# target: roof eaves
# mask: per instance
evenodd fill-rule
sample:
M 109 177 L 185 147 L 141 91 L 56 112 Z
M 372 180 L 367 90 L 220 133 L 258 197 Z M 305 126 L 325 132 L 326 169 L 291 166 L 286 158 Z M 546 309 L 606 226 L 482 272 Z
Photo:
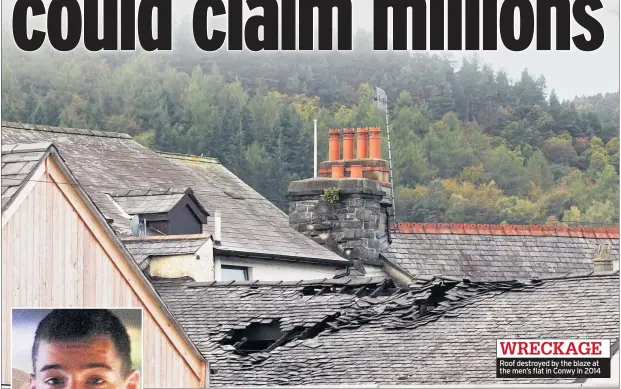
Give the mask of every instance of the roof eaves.
M 146 236 L 126 236 L 120 237 L 121 242 L 137 242 L 146 241 L 150 242 L 165 241 L 173 241 L 180 240 L 178 241 L 189 240 L 202 240 L 213 239 L 210 234 L 197 234 L 195 235 L 168 235 Z
M 323 257 L 317 257 L 299 256 L 280 254 L 248 251 L 222 246 L 214 246 L 215 254 L 232 255 L 243 257 L 250 257 L 258 259 L 280 260 L 290 262 L 314 263 L 319 264 L 339 265 L 343 266 L 346 264 L 353 264 L 350 260 L 341 257 L 332 259 Z M 334 254 L 336 258 L 338 254 Z

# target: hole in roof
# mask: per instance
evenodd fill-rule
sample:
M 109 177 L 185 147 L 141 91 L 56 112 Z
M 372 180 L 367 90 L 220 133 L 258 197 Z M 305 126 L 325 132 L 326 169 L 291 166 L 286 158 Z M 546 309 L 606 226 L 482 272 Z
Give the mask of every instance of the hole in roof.
M 234 329 L 230 331 L 225 338 L 219 342 L 224 345 L 231 345 L 239 352 L 243 354 L 251 354 L 261 352 L 269 351 L 270 347 L 276 344 L 283 344 L 293 339 L 301 333 L 303 329 L 289 331 L 285 332 L 281 329 L 280 320 L 275 320 L 269 323 L 252 323 L 244 329 Z
M 297 326 L 287 331 L 283 331 L 281 325 L 281 319 L 275 319 L 268 323 L 252 323 L 244 329 L 234 329 L 229 331 L 224 338 L 220 340 L 219 344 L 232 346 L 238 354 L 246 355 L 260 353 L 269 353 L 274 349 L 295 340 L 302 340 L 313 339 L 320 333 L 328 328 L 328 323 L 341 316 L 339 312 L 328 315 L 322 320 L 315 323 L 311 326 Z

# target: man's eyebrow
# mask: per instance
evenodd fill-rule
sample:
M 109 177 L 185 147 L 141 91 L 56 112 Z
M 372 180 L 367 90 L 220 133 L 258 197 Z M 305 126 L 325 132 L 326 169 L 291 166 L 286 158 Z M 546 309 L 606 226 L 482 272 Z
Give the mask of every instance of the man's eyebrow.
M 40 373 L 41 372 L 48 370 L 54 369 L 58 369 L 62 370 L 63 368 L 63 366 L 58 364 L 54 364 L 50 365 L 45 365 L 40 369 Z
M 104 363 L 91 363 L 87 365 L 86 364 L 86 368 L 103 368 L 109 370 L 114 370 L 110 366 Z

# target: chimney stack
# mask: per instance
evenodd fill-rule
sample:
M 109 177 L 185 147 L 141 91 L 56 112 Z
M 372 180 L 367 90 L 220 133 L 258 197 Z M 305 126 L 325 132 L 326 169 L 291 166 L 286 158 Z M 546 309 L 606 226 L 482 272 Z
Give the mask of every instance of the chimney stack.
M 614 271 L 614 264 L 611 255 L 611 248 L 610 244 L 599 244 L 596 251 L 594 262 L 594 269 L 595 273 L 608 273 Z
M 354 159 L 354 146 L 355 130 L 352 128 L 345 128 L 343 131 L 343 160 L 350 160 Z
M 358 136 L 357 141 L 357 159 L 364 159 L 368 158 L 368 128 L 358 128 L 357 132 Z
M 340 160 L 340 129 L 329 129 L 329 161 L 335 161 Z
M 381 159 L 381 137 L 379 128 L 371 128 L 372 138 L 370 159 L 368 153 L 369 128 L 358 128 L 358 137 L 356 142 L 356 129 L 346 127 L 343 131 L 343 155 L 339 157 L 340 137 L 341 131 L 337 129 L 329 129 L 329 160 L 320 163 L 319 177 L 291 182 L 289 186 L 289 225 L 293 228 L 345 258 L 350 259 L 357 265 L 381 266 L 380 252 L 388 247 L 391 201 L 391 187 L 389 179 L 389 162 Z M 358 147 L 354 156 L 354 146 Z

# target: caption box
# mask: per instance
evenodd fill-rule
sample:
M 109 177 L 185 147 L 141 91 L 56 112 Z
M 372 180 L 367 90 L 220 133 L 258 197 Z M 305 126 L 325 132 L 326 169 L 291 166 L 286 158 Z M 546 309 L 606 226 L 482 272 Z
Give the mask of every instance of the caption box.
M 573 379 L 584 378 L 611 378 L 610 340 L 600 339 L 498 339 L 497 344 L 497 360 L 496 369 L 498 378 L 569 378 Z

